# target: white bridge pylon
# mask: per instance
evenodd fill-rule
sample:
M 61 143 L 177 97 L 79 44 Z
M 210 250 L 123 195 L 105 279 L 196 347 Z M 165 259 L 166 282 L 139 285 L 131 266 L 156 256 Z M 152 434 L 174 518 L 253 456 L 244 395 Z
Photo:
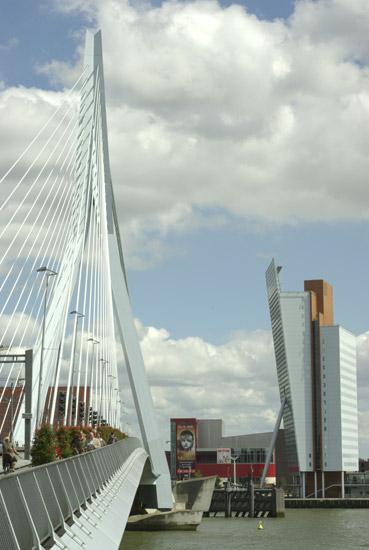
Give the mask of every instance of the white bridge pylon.
M 52 121 L 53 134 L 48 139 L 40 157 L 44 162 L 42 176 L 37 174 L 23 196 L 42 201 L 42 208 L 28 220 L 29 232 L 9 249 L 21 250 L 16 258 L 10 261 L 8 249 L 2 258 L 10 273 L 0 285 L 0 312 L 9 324 L 0 341 L 3 346 L 32 347 L 34 351 L 33 380 L 32 431 L 42 422 L 46 410 L 50 424 L 58 418 L 58 392 L 49 388 L 65 387 L 66 396 L 66 423 L 78 424 L 78 402 L 84 402 L 84 423 L 88 423 L 88 407 L 94 410 L 111 425 L 120 425 L 122 365 L 117 361 L 115 335 L 121 345 L 140 426 L 143 444 L 151 460 L 159 508 L 168 509 L 172 507 L 170 477 L 155 418 L 153 404 L 130 304 L 110 171 L 105 100 L 101 31 L 94 34 L 87 31 L 83 74 L 78 80 L 81 90 L 79 112 L 74 125 L 70 110 L 64 117 L 62 109 Z M 22 201 L 22 209 L 19 203 L 6 226 L 12 236 L 15 231 L 11 224 L 19 217 L 18 226 L 23 223 L 26 202 Z M 23 404 L 17 415 L 14 437 L 20 441 L 24 437 Z M 17 184 L 12 183 L 9 204 L 14 203 L 26 180 L 23 176 Z M 0 182 L 5 180 L 24 162 L 22 155 Z M 13 371 L 7 377 L 22 388 L 22 378 Z M 62 135 L 56 120 L 67 121 L 69 132 Z M 74 417 L 70 413 L 73 396 L 77 403 L 77 410 Z M 70 139 L 73 123 L 75 139 Z M 7 288 L 13 293 L 10 299 L 8 293 Z M 1 292 L 6 292 L 2 301 Z M 53 148 L 48 157 L 48 149 Z

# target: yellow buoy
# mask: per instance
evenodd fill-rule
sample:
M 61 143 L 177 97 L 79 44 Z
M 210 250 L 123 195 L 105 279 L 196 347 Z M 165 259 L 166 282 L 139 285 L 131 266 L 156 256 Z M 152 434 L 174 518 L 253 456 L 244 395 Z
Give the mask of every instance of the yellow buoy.
M 257 529 L 259 530 L 263 530 L 264 528 L 263 522 L 260 520 L 257 525 Z

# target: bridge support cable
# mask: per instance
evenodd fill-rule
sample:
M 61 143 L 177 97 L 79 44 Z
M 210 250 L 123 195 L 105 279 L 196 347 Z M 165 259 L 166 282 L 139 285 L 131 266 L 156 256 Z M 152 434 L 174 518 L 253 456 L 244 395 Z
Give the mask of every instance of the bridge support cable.
M 26 339 L 27 331 L 30 319 L 31 319 L 35 308 L 33 307 L 30 314 L 28 318 L 19 342 L 18 347 L 22 348 Z M 2 392 L 0 396 L 0 403 L 4 396 L 5 390 L 9 383 L 9 381 L 13 374 L 13 369 L 14 365 L 12 365 L 8 373 Z M 22 317 L 18 323 L 16 330 L 14 332 L 13 338 L 10 342 L 9 349 L 10 350 L 5 352 L 6 354 L 10 352 L 17 333 L 18 328 L 20 328 L 21 322 Z M 40 319 L 40 314 L 42 306 L 42 302 L 40 301 L 38 311 L 35 316 L 36 320 Z M 15 386 L 18 387 L 20 378 L 21 371 L 18 371 L 15 381 Z M 57 225 L 53 224 L 53 218 L 50 225 L 54 227 L 53 232 L 51 236 L 51 242 L 55 242 L 53 239 L 55 230 Z M 0 432 L 3 431 L 6 415 L 5 415 L 0 426 Z M 16 418 L 18 415 L 18 409 L 22 400 L 18 400 L 17 408 L 15 416 Z M 33 286 L 28 296 L 26 306 L 28 303 L 29 299 L 32 295 Z M 37 298 L 41 290 L 41 286 L 38 289 Z M 10 406 L 10 402 L 8 402 L 7 409 L 8 410 Z M 59 212 L 59 208 L 56 208 L 55 212 Z M 0 373 L 2 370 L 3 365 L 0 366 Z M 40 248 L 43 249 L 43 242 Z M 24 385 L 23 383 L 22 389 Z
M 24 272 L 29 270 L 29 265 L 33 257 L 33 252 L 36 247 L 38 252 L 31 266 L 31 275 L 34 270 L 40 255 L 41 251 L 45 251 L 45 241 L 52 242 L 55 246 L 55 241 L 51 238 L 46 227 L 51 227 L 54 232 L 64 213 L 64 219 L 69 209 L 60 208 L 62 199 L 64 207 L 66 203 L 68 185 L 64 185 L 66 177 L 62 170 L 66 164 L 66 170 L 70 171 L 73 146 L 71 146 L 67 152 L 59 170 L 46 196 L 46 200 L 39 206 L 37 215 L 32 226 L 23 240 L 18 252 L 17 257 L 4 279 L 0 289 L 0 295 L 2 292 L 1 309 L 1 316 L 4 320 L 4 313 L 8 313 L 7 318 L 7 324 L 2 333 L 2 344 L 6 343 L 10 350 L 15 344 L 19 347 L 23 346 L 30 318 L 29 315 L 22 336 L 22 321 L 26 316 L 26 311 L 36 286 L 35 278 L 33 284 L 29 285 L 29 276 Z M 5 389 L 13 375 L 13 365 L 8 371 L 6 380 L 0 396 L 0 403 L 4 396 Z M 29 214 L 29 212 L 21 224 L 7 249 L 6 254 L 13 246 L 15 241 Z M 6 287 L 4 292 L 4 287 L 13 271 L 19 274 L 10 282 L 14 285 L 10 288 Z M 58 157 L 60 159 L 70 141 L 66 141 L 63 148 Z M 23 296 L 27 297 L 20 313 L 19 309 Z M 18 386 L 18 381 L 20 377 L 20 370 L 15 380 L 14 386 Z M 24 249 L 26 253 L 23 262 L 19 264 Z M 12 299 L 13 309 L 9 314 L 9 303 Z M 27 284 L 21 287 L 22 275 Z M 5 418 L 3 417 L 0 430 L 3 430 Z M 12 333 L 11 339 L 7 340 L 8 331 Z M 62 194 L 56 193 L 58 187 L 62 189 Z M 42 221 L 41 225 L 36 225 L 41 217 Z M 30 239 L 31 244 L 27 249 L 26 245 Z M 48 206 L 48 200 L 52 195 L 52 199 Z M 18 411 L 20 399 L 16 406 Z M 43 235 L 43 239 L 40 246 L 40 239 Z M 1 365 L 0 373 L 4 366 Z M 19 293 L 15 297 L 15 291 Z M 31 313 L 35 310 L 33 306 Z M 16 314 L 19 319 L 17 323 Z M 14 327 L 14 320 L 17 326 Z
M 67 199 L 71 200 L 71 198 L 68 194 L 68 185 L 63 185 L 66 179 L 65 174 L 60 181 L 60 186 L 62 190 L 60 194 L 55 191 L 57 191 L 56 180 L 50 189 L 49 193 L 41 207 L 34 223 L 35 226 L 41 217 L 42 222 L 35 237 L 28 250 L 27 256 L 24 263 L 27 264 L 27 262 L 31 257 L 36 244 L 39 240 L 41 233 L 45 234 L 39 250 L 44 251 L 44 247 L 46 240 L 45 228 L 50 226 L 55 228 L 54 221 L 56 214 L 60 216 L 64 211 L 67 216 L 69 213 L 69 208 L 65 208 L 65 202 Z M 0 294 L 8 279 L 17 266 L 17 259 L 21 256 L 26 245 L 32 234 L 30 231 L 23 241 L 17 255 L 17 257 L 8 271 L 0 287 Z M 70 168 L 71 161 L 73 158 L 73 144 L 68 152 L 69 160 L 66 168 L 68 177 L 71 177 Z M 48 210 L 44 212 L 45 207 L 50 196 L 54 195 Z M 18 281 L 26 265 L 22 265 L 22 268 L 18 275 Z M 48 218 L 51 213 L 52 215 L 51 222 Z M 49 241 L 54 242 L 50 238 Z M 35 262 L 38 261 L 36 257 Z M 14 238 L 12 244 L 14 244 Z
M 1 265 L 13 246 L 22 229 L 31 216 L 33 211 L 37 211 L 40 203 L 41 202 L 47 203 L 48 197 L 50 193 L 50 186 L 48 184 L 54 172 L 58 167 L 60 161 L 62 166 L 59 169 L 59 173 L 63 170 L 66 160 L 61 161 L 62 156 L 69 143 L 75 137 L 74 133 L 78 125 L 75 122 L 71 131 L 69 127 L 73 122 L 72 118 L 67 124 L 61 135 L 53 146 L 52 150 L 48 155 L 41 169 L 31 184 L 27 188 L 26 192 L 15 210 L 0 233 L 0 240 L 4 235 L 16 219 L 17 215 L 23 212 L 22 220 L 15 235 L 0 260 Z M 30 205 L 26 212 L 24 212 L 24 206 L 28 198 L 30 198 Z M 49 188 L 49 192 L 47 196 L 43 197 L 46 188 Z M 44 172 L 48 173 L 45 179 L 40 178 Z M 36 185 L 40 180 L 41 184 L 37 190 Z M 34 197 L 31 193 L 33 190 L 37 193 Z M 58 181 L 58 176 L 55 177 L 54 184 Z M 32 222 L 34 226 L 37 222 L 38 218 Z M 61 145 L 61 151 L 57 151 Z M 73 147 L 69 149 L 73 151 Z M 55 158 L 52 157 L 55 153 Z
M 76 135 L 77 125 L 71 118 L 55 139 L 51 150 L 36 177 L 29 182 L 24 177 L 20 180 L 26 188 L 22 200 L 7 205 L 10 215 L 1 232 L 7 248 L 2 251 L 2 263 L 6 262 L 9 252 L 17 251 L 16 257 L 3 280 L 0 289 L 0 305 L 2 321 L 7 323 L 2 332 L 2 345 L 13 348 L 30 344 L 34 346 L 34 335 L 40 331 L 42 293 L 42 289 L 35 272 L 45 261 L 54 270 L 58 269 L 67 246 L 70 222 L 73 215 L 73 208 L 77 207 L 75 187 L 70 184 L 74 178 L 76 160 L 80 161 L 82 157 L 76 158 Z M 8 372 L 5 387 L 13 376 L 12 368 Z M 27 198 L 32 201 L 28 210 L 23 210 Z M 35 186 L 34 193 L 30 194 L 30 190 Z M 19 375 L 15 381 L 17 386 Z M 17 184 L 16 189 L 22 189 Z M 60 121 L 57 128 L 61 127 Z M 50 137 L 46 143 L 50 143 Z M 7 237 L 9 232 L 10 241 Z
M 72 96 L 77 87 L 85 75 L 87 67 L 80 75 L 69 91 L 66 98 L 66 102 L 61 104 L 52 114 L 45 123 L 40 129 L 35 136 L 16 160 L 0 179 L 0 185 L 16 167 L 31 148 L 45 131 L 49 125 L 65 106 L 65 105 Z M 6 201 L 0 206 L 0 212 L 3 210 L 10 200 L 15 192 L 18 190 L 16 186 L 8 197 Z M 20 184 L 18 182 L 18 187 Z M 82 88 L 83 90 L 83 83 Z
M 87 243 L 87 253 L 85 252 L 85 264 L 83 288 L 83 300 L 81 297 L 79 292 L 76 302 L 76 310 L 81 312 L 83 316 L 81 320 L 81 335 L 78 359 L 77 380 L 76 388 L 75 390 L 76 400 L 80 401 L 79 397 L 81 376 L 82 362 L 85 355 L 86 360 L 85 367 L 87 369 L 88 357 L 88 338 L 86 335 L 85 325 L 87 320 L 89 323 L 89 318 L 87 318 L 89 308 L 87 299 L 88 295 L 88 287 L 90 272 L 89 268 L 92 255 L 91 251 L 92 247 L 92 243 L 93 233 L 90 228 Z M 76 414 L 73 422 L 74 426 L 78 424 L 78 418 Z M 82 273 L 82 263 L 80 266 L 80 276 Z
M 0 314 L 2 316 L 7 307 L 10 300 L 13 296 L 15 290 L 18 289 L 18 297 L 12 316 L 9 321 L 8 325 L 2 336 L 2 343 L 6 337 L 9 327 L 16 311 L 18 311 L 18 307 L 26 290 L 29 291 L 28 285 L 24 285 L 21 292 L 19 292 L 18 284 L 23 273 L 28 263 L 32 258 L 32 254 L 36 243 L 39 243 L 39 237 L 45 230 L 47 222 L 49 222 L 49 215 L 52 214 L 52 220 L 55 216 L 55 209 L 53 214 L 54 205 L 58 195 L 55 191 L 55 187 L 56 179 L 51 187 L 49 193 L 47 194 L 46 201 L 51 196 L 51 192 L 54 191 L 54 195 L 47 211 L 44 213 L 44 207 L 46 202 L 40 207 L 39 212 L 35 219 L 34 224 L 30 232 L 24 240 L 18 253 L 15 264 L 20 257 L 28 241 L 28 237 L 32 234 L 34 228 L 38 222 L 41 216 L 43 216 L 43 221 L 40 226 L 29 249 L 26 257 L 20 269 L 11 289 L 6 293 L 8 295 L 3 304 Z M 39 252 L 33 261 L 31 268 L 31 272 L 35 270 L 40 254 Z M 31 294 L 37 282 L 35 278 L 29 294 Z M 47 231 L 46 234 L 41 245 L 40 251 L 44 249 L 42 245 L 45 241 L 47 237 Z M 65 178 L 61 178 L 60 184 L 63 184 Z M 26 302 L 24 309 L 28 306 L 28 298 Z M 60 196 L 62 199 L 64 190 Z M 13 246 L 14 239 L 11 244 Z M 48 240 L 50 243 L 50 238 Z
M 49 199 L 53 196 L 55 201 L 59 195 L 57 191 L 61 188 L 63 193 L 68 187 L 68 181 L 65 180 L 71 176 L 70 170 L 71 160 L 74 158 L 73 141 L 62 161 L 58 172 L 46 195 L 40 205 L 38 200 L 48 181 L 54 170 L 52 169 L 44 182 L 28 212 L 23 216 L 21 221 L 17 226 L 17 230 L 4 253 L 0 262 L 3 263 L 11 250 L 14 255 L 14 249 L 18 248 L 16 258 L 12 266 L 4 279 L 0 288 L 1 293 L 9 275 L 16 264 L 17 260 L 21 257 L 24 250 L 29 240 L 31 241 L 31 246 L 28 250 L 28 255 L 27 260 L 31 253 L 35 245 L 38 241 L 38 234 L 36 237 L 32 234 L 35 228 L 39 227 L 39 234 L 44 228 L 48 216 L 52 210 L 53 203 L 48 203 Z M 33 221 L 30 230 L 26 235 L 19 248 L 15 246 L 16 241 L 34 208 L 37 212 L 36 218 Z M 67 140 L 64 145 L 64 150 L 71 141 Z M 61 155 L 58 156 L 57 162 L 61 160 Z M 41 218 L 41 226 L 37 225 Z M 66 173 L 63 172 L 66 165 Z M 9 221 L 6 226 L 9 227 Z M 15 219 L 13 214 L 12 219 Z
M 28 197 L 29 197 L 39 181 L 43 182 L 42 183 L 36 195 L 33 199 L 30 207 L 27 211 L 17 232 L 0 260 L 0 265 L 2 264 L 5 258 L 15 241 L 24 225 L 31 215 L 33 210 L 35 210 L 39 204 L 39 200 L 51 177 L 55 169 L 55 164 L 57 167 L 65 150 L 75 136 L 74 133 L 78 125 L 71 119 L 67 124 L 61 135 L 57 140 L 52 149 L 31 185 L 29 186 L 21 201 L 3 229 L 0 233 L 0 239 L 2 239 L 4 235 L 14 221 L 16 217 L 22 209 Z M 49 171 L 46 179 L 42 180 L 41 177 L 46 170 L 47 167 Z M 61 146 L 61 151 L 57 154 L 58 146 Z M 65 162 L 64 159 L 61 168 L 62 169 Z M 54 154 L 56 154 L 56 158 L 52 159 Z M 72 130 L 68 127 L 72 125 Z M 49 164 L 53 164 L 51 169 Z

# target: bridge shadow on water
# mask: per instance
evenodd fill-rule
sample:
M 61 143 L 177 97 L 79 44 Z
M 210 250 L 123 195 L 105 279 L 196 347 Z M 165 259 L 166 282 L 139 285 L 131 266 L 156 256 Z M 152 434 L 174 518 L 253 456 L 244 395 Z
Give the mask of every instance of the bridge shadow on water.
M 267 518 L 263 520 L 264 530 L 257 530 L 258 519 L 242 518 L 225 519 L 220 517 L 203 519 L 202 523 L 196 532 L 127 532 L 122 539 L 120 550 L 222 550 L 226 548 L 234 550 L 257 549 L 290 550 L 360 550 L 369 548 L 368 510 L 316 510 L 287 510 L 285 519 Z

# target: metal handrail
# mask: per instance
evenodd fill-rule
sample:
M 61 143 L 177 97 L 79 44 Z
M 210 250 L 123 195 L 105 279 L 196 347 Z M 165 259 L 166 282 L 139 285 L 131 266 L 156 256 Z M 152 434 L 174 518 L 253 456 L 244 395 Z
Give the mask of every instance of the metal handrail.
M 78 516 L 82 515 L 91 502 L 99 496 L 104 494 L 104 490 L 119 473 L 125 464 L 138 453 L 143 452 L 141 442 L 135 438 L 127 438 L 116 443 L 75 456 L 10 474 L 0 480 L 0 550 L 13 550 L 38 548 L 49 539 L 58 542 L 57 530 L 67 531 L 71 523 L 78 523 Z

